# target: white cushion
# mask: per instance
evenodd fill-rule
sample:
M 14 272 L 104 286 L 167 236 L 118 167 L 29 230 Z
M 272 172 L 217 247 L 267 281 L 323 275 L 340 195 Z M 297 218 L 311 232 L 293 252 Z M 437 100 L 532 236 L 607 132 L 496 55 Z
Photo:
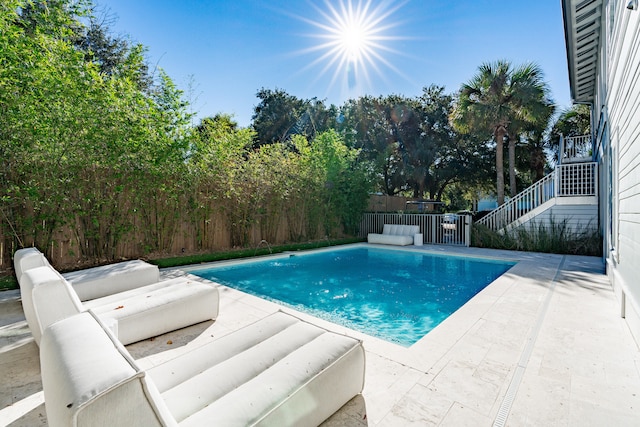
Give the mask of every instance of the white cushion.
M 254 425 L 293 426 L 318 425 L 363 390 L 365 369 L 364 349 L 358 340 L 330 332 L 283 313 L 277 313 L 145 372 L 140 370 L 126 350 L 90 311 L 55 322 L 44 333 L 40 352 L 45 404 L 49 426 L 99 426 L 122 425 L 143 426 L 172 425 L 191 426 L 216 425 L 228 427 Z
M 368 233 L 368 243 L 382 244 L 403 245 L 401 246 L 412 245 L 414 242 L 414 235 L 420 233 L 420 227 L 416 225 L 385 224 L 383 224 L 383 234 L 375 233 Z
M 43 266 L 29 269 L 23 273 L 19 282 L 23 308 L 27 322 L 37 344 L 39 344 L 42 333 L 45 328 L 56 321 L 80 312 L 83 310 L 82 304 L 69 284 L 51 266 Z
M 20 285 L 23 307 L 27 322 L 37 344 L 39 344 L 42 333 L 46 327 L 58 320 L 91 308 L 101 317 L 105 319 L 117 333 L 120 340 L 125 345 L 204 321 L 217 318 L 219 308 L 219 297 L 217 286 L 213 282 L 205 283 L 183 277 L 160 282 L 154 284 L 82 303 L 77 296 L 72 286 L 52 267 L 48 265 L 30 269 L 23 273 Z
M 32 247 L 33 248 L 26 248 L 17 250 L 14 254 L 14 267 L 16 278 L 20 281 L 22 274 L 29 269 L 49 265 L 48 261 L 44 255 L 36 248 Z
M 420 233 L 419 226 L 415 225 L 410 225 L 388 224 L 384 224 L 383 229 L 383 234 L 396 235 L 401 235 L 412 236 L 416 234 Z
M 330 332 L 283 313 L 277 313 L 254 324 L 219 339 L 168 362 L 150 369 L 148 373 L 157 385 L 168 408 L 180 424 L 185 426 L 212 425 L 236 426 L 255 425 L 318 425 L 354 396 L 361 392 L 364 384 L 364 350 L 358 340 Z
M 217 286 L 213 282 L 204 283 L 200 281 L 182 277 L 161 282 L 102 298 L 85 302 L 84 307 L 92 310 L 103 319 L 116 319 L 117 325 L 118 339 L 125 345 L 201 322 L 216 318 L 219 310 L 219 296 Z
M 44 333 L 41 344 L 40 353 L 42 378 L 48 424 L 52 426 L 112 426 L 116 425 L 149 426 L 176 425 L 163 403 L 154 385 L 145 379 L 145 374 L 136 365 L 122 345 L 88 311 L 62 320 L 51 325 Z
M 159 282 L 160 278 L 158 267 L 140 260 L 134 260 L 65 273 L 63 275 L 64 278 L 71 283 L 81 301 L 94 299 Z
M 413 236 L 404 235 L 382 234 L 370 233 L 368 236 L 368 243 L 377 244 L 385 244 L 405 246 L 408 245 L 412 245 L 414 240 Z
M 160 279 L 158 267 L 140 260 L 133 260 L 65 273 L 61 275 L 72 285 L 81 301 L 98 298 L 158 282 Z M 51 265 L 43 254 L 35 247 L 17 250 L 14 254 L 14 268 L 18 282 L 26 270 L 36 267 Z

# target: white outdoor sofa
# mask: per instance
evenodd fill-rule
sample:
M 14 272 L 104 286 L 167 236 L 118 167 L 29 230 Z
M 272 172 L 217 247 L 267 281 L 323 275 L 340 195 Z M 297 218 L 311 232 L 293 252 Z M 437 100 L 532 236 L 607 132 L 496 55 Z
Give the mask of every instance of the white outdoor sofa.
M 317 426 L 363 390 L 364 383 L 365 356 L 361 341 L 330 332 L 280 312 L 145 371 L 140 369 L 128 352 L 96 315 L 88 311 L 58 321 L 44 330 L 40 350 L 41 368 L 47 419 L 50 426 L 113 426 L 117 425 L 146 426 Z
M 368 233 L 368 243 L 382 244 L 399 245 L 404 246 L 413 244 L 415 235 L 420 233 L 420 229 L 418 225 L 408 225 L 384 224 L 382 234 L 376 233 Z
M 70 278 L 84 278 L 73 285 L 51 265 L 39 251 L 31 248 L 17 251 L 14 257 L 15 272 L 18 278 L 25 317 L 37 345 L 46 327 L 58 320 L 91 309 L 114 331 L 120 342 L 125 345 L 218 317 L 219 297 L 217 286 L 213 283 L 184 277 L 147 284 L 154 276 L 149 269 L 136 263 L 130 264 L 133 268 L 129 270 L 124 266 L 108 268 L 99 267 L 87 273 L 74 272 Z M 78 290 L 86 297 L 97 295 L 101 297 L 81 302 Z M 104 277 L 100 275 L 99 271 L 105 271 Z

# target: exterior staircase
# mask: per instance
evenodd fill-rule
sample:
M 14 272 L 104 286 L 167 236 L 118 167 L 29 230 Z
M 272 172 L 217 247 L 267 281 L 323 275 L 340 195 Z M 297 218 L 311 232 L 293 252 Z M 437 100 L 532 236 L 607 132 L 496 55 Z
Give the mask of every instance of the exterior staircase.
M 590 135 L 571 137 L 561 137 L 558 163 L 555 170 L 482 218 L 477 222 L 495 231 L 508 230 L 525 224 L 531 221 L 565 220 L 571 222 L 573 226 L 597 226 L 598 212 L 598 164 L 592 160 L 592 144 Z

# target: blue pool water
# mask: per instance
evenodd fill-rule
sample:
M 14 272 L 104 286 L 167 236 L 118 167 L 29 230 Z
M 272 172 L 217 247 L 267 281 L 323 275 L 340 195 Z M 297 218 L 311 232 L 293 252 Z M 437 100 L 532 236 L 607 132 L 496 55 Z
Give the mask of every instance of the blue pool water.
M 413 344 L 516 263 L 511 262 L 438 255 L 419 252 L 358 247 L 305 254 L 197 270 L 191 273 L 225 285 L 314 315 L 382 339 L 406 346 Z

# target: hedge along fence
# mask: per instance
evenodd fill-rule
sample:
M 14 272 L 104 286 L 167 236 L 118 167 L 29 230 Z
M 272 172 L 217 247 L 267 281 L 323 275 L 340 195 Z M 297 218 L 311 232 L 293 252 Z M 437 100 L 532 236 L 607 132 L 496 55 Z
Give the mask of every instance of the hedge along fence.
M 113 260 L 163 256 L 204 251 L 215 251 L 238 247 L 258 247 L 264 239 L 269 245 L 276 245 L 292 241 L 291 236 L 297 236 L 299 240 L 323 238 L 324 224 L 317 224 L 317 231 L 312 234 L 300 234 L 301 224 L 304 230 L 309 226 L 305 217 L 287 215 L 286 209 L 269 215 L 259 214 L 251 218 L 245 218 L 246 223 L 239 227 L 231 221 L 228 214 L 218 209 L 211 209 L 206 218 L 194 212 L 183 212 L 176 218 L 171 219 L 172 224 L 167 225 L 167 220 L 163 219 L 163 227 L 156 223 L 148 223 L 140 216 L 131 217 L 132 224 L 124 236 L 119 239 L 113 248 L 107 248 L 107 243 L 100 244 L 99 239 L 89 238 L 79 232 L 80 227 L 63 226 L 52 233 L 50 238 L 45 241 L 40 232 L 20 236 L 19 240 L 5 231 L 0 233 L 0 270 L 12 267 L 11 260 L 13 252 L 21 247 L 36 246 L 43 251 L 54 265 L 63 268 L 71 268 L 75 266 L 105 263 Z M 234 236 L 242 235 L 246 238 L 241 245 L 233 245 Z M 331 233 L 331 237 L 342 237 L 345 233 L 338 227 Z M 150 246 L 149 234 L 154 234 L 151 238 L 159 246 Z M 114 253 L 112 257 L 104 256 L 107 252 Z M 46 223 L 40 226 L 46 229 Z M 192 217 L 199 216 L 198 220 Z M 102 247 L 96 250 L 97 245 Z
M 0 269 L 10 267 L 10 255 L 19 247 L 34 245 L 45 251 L 58 264 L 92 264 L 153 254 L 254 245 L 262 239 L 275 243 L 286 240 L 301 241 L 345 231 L 353 235 L 368 194 L 367 168 L 357 164 L 357 151 L 348 148 L 334 131 L 318 134 L 312 142 L 296 135 L 282 143 L 256 148 L 256 136 L 251 129 L 241 129 L 228 117 L 213 117 L 194 127 L 183 93 L 161 69 L 149 75 L 142 45 L 127 46 L 109 70 L 104 69 L 99 58 L 75 43 L 92 8 L 82 2 L 46 2 L 46 8 L 19 0 L 11 0 L 0 15 L 0 196 Z
M 171 162 L 152 168 L 139 165 L 138 159 L 108 164 L 92 161 L 84 162 L 76 154 L 77 164 L 64 168 L 44 162 L 20 169 L 21 175 L 7 176 L 12 184 L 1 201 L 0 234 L 1 268 L 10 267 L 11 254 L 19 247 L 35 245 L 46 253 L 57 266 L 91 265 L 126 258 L 179 254 L 183 252 L 208 251 L 237 247 L 254 247 L 264 240 L 272 244 L 313 240 L 326 236 L 339 237 L 356 234 L 362 211 L 366 207 L 369 185 L 364 172 L 355 162 L 355 153 L 346 148 L 336 134 L 329 132 L 310 143 L 302 138 L 293 138 L 294 150 L 280 144 L 253 150 L 220 150 L 213 156 Z

